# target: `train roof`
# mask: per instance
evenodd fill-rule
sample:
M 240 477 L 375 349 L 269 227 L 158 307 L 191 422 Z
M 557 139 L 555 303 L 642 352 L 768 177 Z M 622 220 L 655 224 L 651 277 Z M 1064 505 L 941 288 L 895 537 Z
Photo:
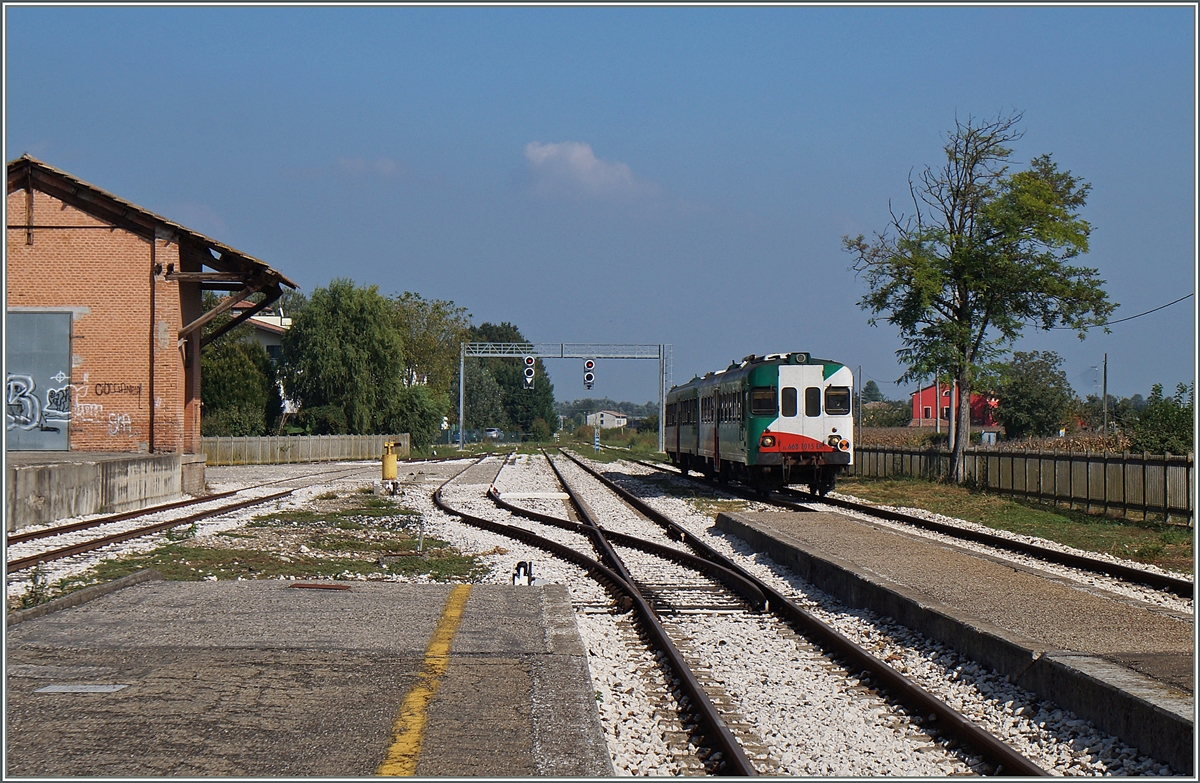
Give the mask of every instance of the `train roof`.
M 692 384 L 748 369 L 756 365 L 775 365 L 790 364 L 821 365 L 834 364 L 844 366 L 842 362 L 814 357 L 804 352 L 791 352 L 760 355 L 751 354 L 745 357 L 739 362 L 735 360 L 726 369 L 719 371 L 711 371 L 702 376 L 695 376 L 688 382 L 672 386 L 671 390 L 684 388 Z

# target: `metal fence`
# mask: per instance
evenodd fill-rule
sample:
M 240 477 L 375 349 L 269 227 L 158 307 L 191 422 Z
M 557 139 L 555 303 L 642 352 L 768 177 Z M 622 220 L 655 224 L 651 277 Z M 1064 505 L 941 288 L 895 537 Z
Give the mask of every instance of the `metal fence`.
M 999 493 L 1032 498 L 1100 514 L 1119 513 L 1125 516 L 1140 513 L 1143 519 L 1152 514 L 1161 515 L 1168 521 L 1186 521 L 1189 526 L 1194 524 L 1193 477 L 1193 455 L 1069 452 L 970 448 L 966 452 L 966 474 L 977 486 Z M 950 452 L 945 450 L 890 447 L 860 446 L 856 448 L 853 475 L 872 477 L 905 476 L 937 478 L 946 474 L 950 461 Z
M 384 442 L 394 442 L 398 457 L 407 458 L 410 453 L 410 435 L 406 433 L 397 435 L 345 435 L 204 437 L 200 440 L 209 465 L 271 464 L 376 459 L 382 458 Z

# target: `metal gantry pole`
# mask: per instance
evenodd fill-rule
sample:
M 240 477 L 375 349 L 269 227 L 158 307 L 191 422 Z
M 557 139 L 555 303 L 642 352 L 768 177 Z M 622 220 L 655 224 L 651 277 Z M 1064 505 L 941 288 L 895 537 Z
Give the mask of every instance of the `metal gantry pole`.
M 658 452 L 664 452 L 665 448 L 665 403 L 666 385 L 667 381 L 666 376 L 666 348 L 665 344 L 659 344 L 659 410 L 658 433 Z
M 459 450 L 463 451 L 465 448 L 464 440 L 465 436 L 465 422 L 464 418 L 465 398 L 465 366 L 466 344 L 460 343 L 459 407 Z

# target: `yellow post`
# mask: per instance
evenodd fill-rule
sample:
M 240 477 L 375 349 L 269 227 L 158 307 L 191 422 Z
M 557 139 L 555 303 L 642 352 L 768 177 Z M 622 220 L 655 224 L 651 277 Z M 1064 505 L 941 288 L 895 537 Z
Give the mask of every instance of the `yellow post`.
M 396 480 L 397 476 L 397 457 L 393 442 L 384 442 L 384 452 L 382 456 L 382 480 Z

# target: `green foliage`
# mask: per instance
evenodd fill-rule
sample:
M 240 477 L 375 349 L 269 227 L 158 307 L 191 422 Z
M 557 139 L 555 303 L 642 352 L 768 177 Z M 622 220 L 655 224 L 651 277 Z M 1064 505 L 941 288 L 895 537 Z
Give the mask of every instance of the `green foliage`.
M 1135 427 L 1130 450 L 1163 453 L 1186 454 L 1194 451 L 1194 385 L 1178 383 L 1174 397 L 1163 397 L 1162 384 L 1155 384 Z
M 405 352 L 403 372 L 404 383 L 409 387 L 424 383 L 437 397 L 448 398 L 452 385 L 456 382 L 461 342 L 467 342 L 471 326 L 470 315 L 465 308 L 456 306 L 452 301 L 428 300 L 411 291 L 388 299 L 393 313 L 393 322 L 404 342 Z
M 202 349 L 201 358 L 202 398 L 202 434 L 206 436 L 262 435 L 275 425 L 282 411 L 282 403 L 276 383 L 274 369 L 264 346 L 246 339 L 235 339 L 231 333 Z
M 910 423 L 912 416 L 911 401 L 883 401 L 864 406 L 862 413 L 862 423 L 864 427 L 901 427 L 906 426 Z
M 543 362 L 539 358 L 535 364 L 535 386 L 533 390 L 523 389 L 523 367 L 519 358 L 487 358 L 477 360 L 489 371 L 501 389 L 501 402 L 510 425 L 525 433 L 531 433 L 535 419 L 541 418 L 546 422 L 557 422 L 554 407 L 553 386 L 549 381 Z M 519 343 L 528 342 L 514 324 L 505 322 L 498 325 L 485 322 L 472 330 L 471 341 Z
M 1004 428 L 1007 438 L 1021 438 L 1029 436 L 1046 436 L 1056 434 L 1061 426 L 1067 423 L 1075 398 L 1064 372 L 1059 369 L 1062 359 L 1054 352 L 1028 352 L 1014 352 L 1012 359 L 1002 370 L 997 391 L 999 403 L 995 411 L 995 418 Z
M 341 430 L 350 434 L 384 433 L 400 414 L 398 408 L 404 388 L 403 373 L 404 352 L 401 336 L 394 326 L 391 307 L 375 286 L 360 288 L 348 279 L 334 279 L 327 288 L 316 288 L 305 306 L 294 315 L 292 325 L 283 338 L 281 372 L 288 396 L 300 405 L 303 419 L 312 432 Z
M 543 442 L 551 440 L 554 430 L 546 420 L 541 418 L 535 418 L 532 423 L 529 431 L 530 439 L 536 442 Z
M 395 402 L 394 415 L 390 422 L 389 431 L 395 433 L 408 432 L 410 436 L 410 446 L 415 449 L 425 449 L 439 436 L 442 418 L 447 406 L 445 397 L 434 393 L 431 389 L 423 385 L 414 385 L 400 391 Z
M 657 433 L 659 428 L 659 416 L 656 409 L 653 413 L 644 416 L 637 425 L 637 433 Z
M 466 424 L 467 430 L 478 430 L 489 428 L 507 429 L 509 425 L 507 414 L 504 407 L 502 390 L 489 370 L 477 359 L 467 359 L 464 364 L 466 377 L 466 392 L 464 401 Z M 454 409 L 454 418 L 457 419 L 458 381 L 457 376 L 451 386 L 451 405 Z
M 1127 398 L 1118 398 L 1113 395 L 1108 395 L 1108 415 L 1110 430 L 1123 431 L 1132 431 L 1136 426 L 1141 412 L 1148 403 L 1139 393 Z M 1076 413 L 1088 429 L 1099 432 L 1103 429 L 1104 408 L 1101 396 L 1092 394 L 1079 403 Z
M 842 238 L 846 249 L 855 256 L 854 270 L 863 275 L 869 288 L 859 305 L 870 312 L 872 325 L 882 318 L 899 330 L 903 347 L 896 353 L 907 369 L 901 380 L 912 381 L 949 370 L 965 398 L 973 386 L 976 366 L 999 354 L 1030 325 L 1043 330 L 1062 324 L 1084 335 L 1089 327 L 1104 324 L 1116 305 L 1110 302 L 1095 269 L 1072 265 L 1069 260 L 1087 251 L 1091 225 L 1079 215 L 1091 187 L 1054 164 L 1048 155 L 1035 158 L 1027 170 L 1009 173 L 1010 144 L 1021 137 L 1019 112 L 984 122 L 957 120 L 944 148 L 946 163 L 938 170 L 928 167 L 909 185 L 915 214 L 908 216 L 892 214 L 890 226 L 868 243 L 862 236 Z M 957 428 L 952 475 L 961 480 L 962 455 L 969 435 L 969 418 L 960 404 L 966 426 Z
M 861 395 L 863 402 L 881 402 L 885 401 L 885 397 L 874 380 L 870 380 L 863 386 Z

